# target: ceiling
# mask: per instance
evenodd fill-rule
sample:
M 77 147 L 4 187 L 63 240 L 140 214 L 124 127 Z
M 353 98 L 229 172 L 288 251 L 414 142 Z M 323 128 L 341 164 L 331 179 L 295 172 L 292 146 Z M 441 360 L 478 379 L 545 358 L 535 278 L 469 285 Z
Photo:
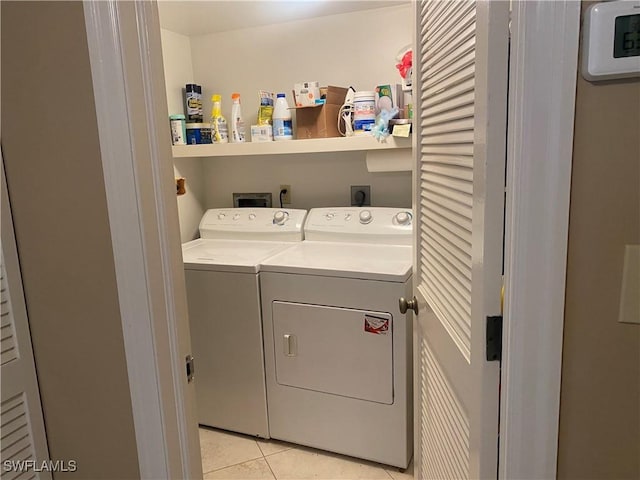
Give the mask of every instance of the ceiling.
M 158 4 L 161 28 L 185 35 L 194 36 L 271 24 L 281 23 L 315 17 L 326 16 L 408 3 L 411 0 L 394 0 L 390 1 L 374 0 L 228 0 L 215 1 L 200 0 L 159 0 Z

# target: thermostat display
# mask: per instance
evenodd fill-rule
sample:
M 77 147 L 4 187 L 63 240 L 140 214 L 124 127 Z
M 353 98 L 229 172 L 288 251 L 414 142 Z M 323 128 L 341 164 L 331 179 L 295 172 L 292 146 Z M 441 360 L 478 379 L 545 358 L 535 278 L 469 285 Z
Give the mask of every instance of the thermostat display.
M 614 58 L 634 56 L 640 56 L 640 13 L 635 15 L 618 16 L 615 20 Z
M 583 55 L 582 74 L 588 80 L 593 81 L 635 77 L 640 76 L 640 0 L 619 0 L 600 3 L 591 6 L 586 12 L 583 31 Z

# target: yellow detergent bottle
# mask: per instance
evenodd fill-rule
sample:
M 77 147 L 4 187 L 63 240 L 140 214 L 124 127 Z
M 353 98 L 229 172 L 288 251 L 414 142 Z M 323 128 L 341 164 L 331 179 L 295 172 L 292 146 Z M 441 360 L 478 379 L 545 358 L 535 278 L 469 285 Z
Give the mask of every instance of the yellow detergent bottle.
M 228 128 L 226 119 L 223 117 L 221 109 L 221 95 L 215 94 L 210 98 L 213 103 L 211 118 L 211 129 L 212 143 L 228 143 Z

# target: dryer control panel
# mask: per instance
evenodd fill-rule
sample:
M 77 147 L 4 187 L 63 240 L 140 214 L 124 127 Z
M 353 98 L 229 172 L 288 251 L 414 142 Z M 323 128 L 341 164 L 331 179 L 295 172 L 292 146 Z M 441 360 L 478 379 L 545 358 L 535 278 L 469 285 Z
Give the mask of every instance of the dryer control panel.
M 406 209 L 383 207 L 336 207 L 332 208 L 316 208 L 310 210 L 304 228 L 305 240 L 374 243 L 401 245 L 412 245 L 413 213 L 411 209 Z
M 201 238 L 215 239 L 228 238 L 251 240 L 273 240 L 296 241 L 302 240 L 303 226 L 307 211 L 299 209 L 273 208 L 225 208 L 207 210 L 202 219 L 199 226 Z

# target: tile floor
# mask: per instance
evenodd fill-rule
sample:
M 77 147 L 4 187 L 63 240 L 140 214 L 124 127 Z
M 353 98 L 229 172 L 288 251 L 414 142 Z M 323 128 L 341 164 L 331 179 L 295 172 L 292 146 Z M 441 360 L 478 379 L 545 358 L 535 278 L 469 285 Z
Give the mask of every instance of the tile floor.
M 257 439 L 252 437 L 209 428 L 200 428 L 200 439 L 204 479 L 273 480 L 304 480 L 308 479 L 327 480 L 413 480 L 413 464 L 402 474 L 398 469 L 388 466 L 278 441 Z

